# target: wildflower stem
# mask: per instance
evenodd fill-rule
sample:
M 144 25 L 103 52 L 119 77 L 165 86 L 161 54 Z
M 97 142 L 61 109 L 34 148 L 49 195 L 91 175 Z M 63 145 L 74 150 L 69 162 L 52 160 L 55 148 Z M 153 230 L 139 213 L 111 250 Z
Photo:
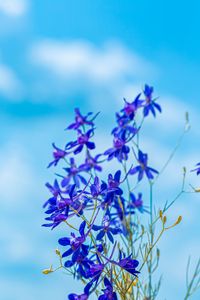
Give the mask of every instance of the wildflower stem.
M 199 280 L 200 278 L 198 278 L 200 275 L 200 258 L 198 261 L 194 272 L 191 280 L 189 284 L 188 285 L 189 268 L 190 262 L 190 258 L 189 258 L 187 266 L 187 290 L 184 300 L 190 299 L 189 298 L 193 293 L 195 291 L 199 288 Z M 197 278 L 197 282 L 196 285 L 195 283 L 195 282 Z M 195 284 L 195 286 L 193 285 Z
M 152 248 L 153 242 L 153 185 L 150 181 L 150 248 Z M 149 299 L 151 300 L 152 283 L 152 260 L 153 256 L 152 255 L 152 251 L 150 252 L 149 269 Z

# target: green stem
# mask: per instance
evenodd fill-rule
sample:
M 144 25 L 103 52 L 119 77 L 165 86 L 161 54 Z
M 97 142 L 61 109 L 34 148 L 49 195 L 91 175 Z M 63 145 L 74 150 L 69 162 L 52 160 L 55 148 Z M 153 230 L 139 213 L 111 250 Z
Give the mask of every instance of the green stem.
M 150 183 L 150 248 L 152 248 L 153 242 L 153 186 L 151 182 Z M 153 254 L 152 256 L 152 251 L 150 252 L 149 269 L 149 299 L 151 300 L 152 284 L 152 260 Z

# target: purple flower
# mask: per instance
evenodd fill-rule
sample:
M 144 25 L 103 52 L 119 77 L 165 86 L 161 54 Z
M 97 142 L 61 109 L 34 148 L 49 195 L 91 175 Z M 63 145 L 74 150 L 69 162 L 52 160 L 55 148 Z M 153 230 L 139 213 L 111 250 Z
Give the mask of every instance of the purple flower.
M 107 183 L 103 182 L 103 188 L 104 190 L 102 195 L 103 199 L 103 200 L 101 203 L 101 207 L 107 209 L 107 207 L 111 205 L 113 203 L 115 196 L 121 196 L 123 193 L 122 189 L 119 187 L 121 183 L 120 180 L 121 175 L 121 171 L 119 169 L 114 176 L 111 174 L 108 175 L 108 179 Z
M 123 191 L 119 187 L 121 183 L 120 180 L 121 175 L 121 171 L 119 170 L 115 172 L 114 178 L 112 174 L 109 174 L 108 177 L 108 184 L 107 191 L 109 192 L 113 192 L 118 195 L 122 195 Z
M 116 228 L 110 227 L 110 219 L 108 215 L 105 215 L 102 222 L 102 226 L 93 225 L 92 229 L 95 231 L 99 231 L 99 232 L 96 237 L 96 240 L 102 240 L 105 235 L 107 235 L 108 239 L 112 242 L 110 243 L 114 243 L 113 235 L 116 235 L 122 232 L 120 228 Z
M 135 276 L 137 276 L 138 273 L 141 273 L 135 269 L 138 267 L 139 263 L 137 260 L 131 258 L 131 255 L 126 258 L 122 258 L 122 254 L 120 251 L 120 258 L 118 263 L 116 263 L 118 266 Z
M 92 278 L 90 282 L 88 283 L 87 288 L 90 288 L 94 283 L 97 284 L 100 277 L 104 269 L 106 264 L 102 263 L 98 255 L 99 254 L 96 254 L 96 258 L 95 262 L 93 262 L 90 266 L 88 271 L 87 272 L 87 278 Z
M 119 134 L 124 132 L 124 131 L 126 132 L 127 127 L 130 127 L 131 130 L 132 126 L 129 126 L 130 121 L 128 117 L 125 114 L 121 115 L 120 113 L 116 113 L 116 117 L 117 125 L 119 125 L 112 130 L 112 134 Z
M 69 246 L 69 249 L 63 253 L 62 257 L 66 257 L 72 254 L 72 253 L 76 253 L 77 256 L 80 253 L 81 249 L 83 253 L 87 253 L 88 249 L 88 246 L 84 245 L 87 235 L 84 232 L 85 227 L 87 222 L 83 221 L 80 226 L 79 229 L 80 236 L 76 237 L 74 233 L 71 233 L 71 237 L 69 239 L 68 237 L 60 238 L 58 241 L 59 244 L 63 246 Z
M 47 186 L 50 190 L 53 195 L 44 205 L 45 208 L 48 204 L 48 209 L 44 212 L 50 216 L 44 219 L 51 222 L 52 223 L 45 224 L 42 226 L 55 228 L 58 225 L 63 221 L 64 221 L 68 218 L 70 210 L 72 210 L 71 216 L 75 214 L 74 209 L 75 210 L 81 215 L 88 202 L 90 201 L 84 194 L 84 190 L 79 193 L 78 194 L 75 190 L 75 185 L 68 186 L 68 187 L 65 191 L 61 191 L 58 184 L 57 180 L 55 180 L 54 185 L 54 187 L 47 183 Z M 70 196 L 66 197 L 66 195 L 67 194 Z
M 53 187 L 51 184 L 47 183 L 46 182 L 46 186 L 49 190 L 53 196 L 54 197 L 49 198 L 45 203 L 43 206 L 44 207 L 45 207 L 49 204 L 53 204 L 52 205 L 56 204 L 57 197 L 60 195 L 61 195 L 61 191 L 57 180 L 54 180 L 54 182 Z
M 136 209 L 137 209 L 142 213 L 146 211 L 146 212 L 148 211 L 144 208 L 143 203 L 142 197 L 142 193 L 138 193 L 138 197 L 136 199 L 136 196 L 132 193 L 130 193 L 130 198 L 131 200 L 127 207 L 129 210 L 134 212 L 135 210 Z
M 138 181 L 141 181 L 145 173 L 148 179 L 150 179 L 150 180 L 154 178 L 154 174 L 152 173 L 158 174 L 158 171 L 150 167 L 148 167 L 148 155 L 143 153 L 141 150 L 139 150 L 138 155 L 138 159 L 139 165 L 133 168 L 129 171 L 129 174 L 132 175 L 138 173 Z
M 51 227 L 51 229 L 53 229 L 59 225 L 61 223 L 67 219 L 68 215 L 68 210 L 67 207 L 65 213 L 59 213 L 59 211 L 57 211 L 53 213 L 52 213 L 50 217 L 45 218 L 46 221 L 50 221 L 52 223 L 47 223 L 42 225 L 42 226 L 47 227 Z
M 67 129 L 74 129 L 76 130 L 81 126 L 87 125 L 94 126 L 94 122 L 93 124 L 92 120 L 88 120 L 88 117 L 93 114 L 90 112 L 85 116 L 81 115 L 80 111 L 77 107 L 75 110 L 75 122 L 68 126 Z
M 139 99 L 141 95 L 141 94 L 142 93 L 138 94 L 134 101 L 130 103 L 126 101 L 126 100 L 124 97 L 125 105 L 124 109 L 122 109 L 122 113 L 123 111 L 127 117 L 128 116 L 129 119 L 132 120 L 134 119 L 136 111 L 142 106 L 143 102 L 144 101 Z
M 87 300 L 88 299 L 88 295 L 84 293 L 84 294 L 79 295 L 75 294 L 70 294 L 68 297 L 69 300 Z
M 74 266 L 76 263 L 75 271 L 77 275 L 78 278 L 82 277 L 87 278 L 87 273 L 90 267 L 90 265 L 94 262 L 91 260 L 87 258 L 89 257 L 87 257 L 89 253 L 89 247 L 88 247 L 83 251 L 75 251 L 72 255 L 72 256 L 71 260 L 67 260 L 64 265 L 65 265 L 66 269 L 67 268 Z
M 104 284 L 106 288 L 106 289 L 103 290 L 104 294 L 100 296 L 99 296 L 98 300 L 117 300 L 117 296 L 115 292 L 113 290 L 113 286 L 109 280 L 108 280 L 106 276 L 104 279 Z
M 113 148 L 111 148 L 105 151 L 104 154 L 104 155 L 108 155 L 108 160 L 110 160 L 114 158 L 115 157 L 121 162 L 128 159 L 128 153 L 130 152 L 130 148 L 126 145 L 127 141 L 121 138 L 117 135 L 114 136 L 113 144 Z
M 77 146 L 75 150 L 74 149 L 74 154 L 78 154 L 79 153 L 83 150 L 84 146 L 86 146 L 86 148 L 91 150 L 95 148 L 95 144 L 94 143 L 89 141 L 89 139 L 93 136 L 94 132 L 94 131 L 95 130 L 91 129 L 86 132 L 87 133 L 82 133 L 81 130 L 78 130 L 78 136 L 77 141 L 75 145 L 76 146 Z
M 90 154 L 86 157 L 85 162 L 85 163 L 80 165 L 80 167 L 79 167 L 81 171 L 85 171 L 87 172 L 93 169 L 96 171 L 102 171 L 102 167 L 98 164 L 100 164 L 100 162 L 98 162 L 98 160 L 101 155 L 102 154 L 99 154 L 94 157 L 93 158 Z
M 52 229 L 53 229 L 68 218 L 69 210 L 69 206 L 72 202 L 72 200 L 70 199 L 66 199 L 59 195 L 57 198 L 58 199 L 50 198 L 49 203 L 48 209 L 45 212 L 45 213 L 50 216 L 45 218 L 46 221 L 50 221 L 50 223 L 44 224 L 41 226 L 48 227 L 52 227 Z
M 114 176 L 111 174 L 108 175 L 108 179 L 107 183 L 103 182 L 103 186 L 102 199 L 101 206 L 104 210 L 105 209 L 113 203 L 115 196 L 121 196 L 123 193 L 122 189 L 119 187 L 121 183 L 120 180 L 121 175 L 121 171 L 119 169 Z
M 162 110 L 161 109 L 160 105 L 155 102 L 157 100 L 152 98 L 153 91 L 153 87 L 151 87 L 146 84 L 143 93 L 144 91 L 145 98 L 145 102 L 143 111 L 144 117 L 148 116 L 149 112 L 151 112 L 155 118 L 156 115 L 156 110 L 157 110 L 161 113 Z
M 52 166 L 52 165 L 56 166 L 60 160 L 61 159 L 63 159 L 67 154 L 67 152 L 55 146 L 54 142 L 53 145 L 52 143 L 54 149 L 53 154 L 54 159 L 53 161 L 49 163 L 48 168 Z
M 200 163 L 197 163 L 196 166 L 196 168 L 191 171 L 194 172 L 195 171 L 198 176 L 200 173 Z
M 85 286 L 84 291 L 84 293 L 80 295 L 76 294 L 73 294 L 75 293 L 69 295 L 68 298 L 70 300 L 87 300 L 89 298 L 89 294 L 91 286 L 91 284 L 89 283 Z
M 52 227 L 52 229 L 59 225 L 59 224 L 67 219 L 69 211 L 69 205 L 70 205 L 72 201 L 71 199 L 67 199 L 63 197 L 63 193 L 60 188 L 58 183 L 56 179 L 53 186 L 48 183 L 46 185 L 49 190 L 53 196 L 48 199 L 43 206 L 45 208 L 48 204 L 48 209 L 44 212 L 50 216 L 44 219 L 51 222 L 43 225 L 45 227 Z
M 69 185 L 71 181 L 72 178 L 77 187 L 80 187 L 80 182 L 81 182 L 85 185 L 87 184 L 87 180 L 82 176 L 79 174 L 82 170 L 81 168 L 76 166 L 74 158 L 70 158 L 70 167 L 63 169 L 67 172 L 67 176 L 60 176 L 63 178 L 61 182 L 61 186 L 64 187 Z
M 102 184 L 97 176 L 95 176 L 94 181 L 93 185 L 92 183 L 90 187 L 91 195 L 94 197 L 92 198 L 96 198 L 100 195 L 106 194 L 105 193 L 107 188 L 107 184 L 103 182 Z
M 90 267 L 89 271 L 88 272 L 88 277 L 90 277 L 94 278 L 93 282 L 98 281 L 99 278 L 104 269 L 105 265 L 103 264 L 99 261 L 99 263 L 93 263 Z

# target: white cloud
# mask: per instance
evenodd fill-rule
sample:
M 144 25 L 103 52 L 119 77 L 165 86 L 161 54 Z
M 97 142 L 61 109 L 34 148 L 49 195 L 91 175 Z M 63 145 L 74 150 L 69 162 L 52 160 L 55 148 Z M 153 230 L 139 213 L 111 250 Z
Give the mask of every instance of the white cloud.
M 124 79 L 127 75 L 140 77 L 144 72 L 148 73 L 153 68 L 150 63 L 146 61 L 138 55 L 130 51 L 119 43 L 109 43 L 100 48 L 96 47 L 88 42 L 84 41 L 64 42 L 49 40 L 45 40 L 37 43 L 33 46 L 31 54 L 33 61 L 55 74 L 60 76 L 62 78 L 68 78 L 80 76 L 84 79 L 88 79 L 92 82 L 103 83 L 109 83 L 113 81 Z
M 2 200 L 2 205 L 8 208 L 15 206 L 20 208 L 21 203 L 26 202 L 29 191 L 34 181 L 34 177 L 30 166 L 27 161 L 27 158 L 23 150 L 20 146 L 15 143 L 9 142 L 6 146 L 1 149 L 1 152 L 4 157 L 4 160 L 1 165 L 0 176 L 1 189 L 0 190 L 0 197 Z
M 13 70 L 11 70 L 8 66 L 1 64 L 0 65 L 0 93 L 7 97 L 11 98 L 14 100 L 18 99 L 20 96 L 22 87 L 20 82 L 16 76 Z
M 13 262 L 17 262 L 21 261 L 22 262 L 26 260 L 30 259 L 33 250 L 32 239 L 30 239 L 30 236 L 27 229 L 23 231 L 18 229 L 8 228 L 8 224 L 2 224 L 7 227 L 5 234 L 2 230 L 1 234 L 1 238 L 3 242 L 3 247 L 2 251 L 4 255 L 8 255 L 11 261 Z
M 2 12 L 7 15 L 15 17 L 17 17 L 21 16 L 26 13 L 28 5 L 27 1 L 25 0 L 0 0 L 0 12 Z

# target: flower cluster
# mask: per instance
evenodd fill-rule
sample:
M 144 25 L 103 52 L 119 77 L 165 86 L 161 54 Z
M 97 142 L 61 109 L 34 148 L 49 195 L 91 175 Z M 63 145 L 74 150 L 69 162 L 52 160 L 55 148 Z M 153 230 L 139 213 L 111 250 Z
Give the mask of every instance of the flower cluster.
M 153 87 L 145 85 L 143 92 L 138 94 L 132 102 L 124 99 L 124 106 L 116 115 L 116 125 L 112 131 L 112 146 L 102 153 L 95 153 L 96 146 L 94 141 L 95 127 L 95 120 L 98 114 L 89 113 L 83 116 L 79 109 L 75 109 L 75 121 L 65 129 L 75 134 L 74 140 L 68 142 L 62 149 L 53 144 L 53 159 L 47 167 L 55 167 L 59 164 L 63 164 L 63 169 L 57 176 L 53 184 L 45 183 L 51 195 L 44 205 L 46 217 L 44 226 L 53 229 L 58 226 L 67 226 L 71 233 L 67 231 L 65 236 L 60 238 L 58 242 L 64 252 L 56 251 L 60 258 L 61 264 L 59 268 L 63 268 L 77 279 L 82 281 L 85 286 L 81 294 L 71 293 L 67 296 L 69 300 L 87 300 L 95 292 L 99 300 L 131 299 L 135 280 L 140 274 L 144 264 L 141 260 L 146 259 L 150 267 L 147 245 L 145 255 L 141 256 L 135 251 L 134 244 L 139 239 L 137 219 L 140 213 L 152 213 L 148 206 L 144 206 L 143 195 L 141 191 L 137 191 L 140 182 L 147 179 L 147 183 L 151 185 L 158 171 L 151 167 L 148 156 L 139 146 L 139 135 L 145 119 L 151 114 L 155 117 L 157 112 L 161 112 L 161 108 L 153 94 Z M 117 170 L 111 171 L 102 179 L 101 173 L 104 169 L 104 175 L 109 168 L 109 161 L 116 159 Z M 151 299 L 151 289 L 148 294 L 145 290 L 144 299 Z M 199 163 L 195 170 L 200 173 Z M 45 274 L 54 271 L 50 269 Z M 130 298 L 125 298 L 126 293 Z M 161 220 L 165 224 L 163 216 Z M 150 252 L 152 246 L 150 243 Z

